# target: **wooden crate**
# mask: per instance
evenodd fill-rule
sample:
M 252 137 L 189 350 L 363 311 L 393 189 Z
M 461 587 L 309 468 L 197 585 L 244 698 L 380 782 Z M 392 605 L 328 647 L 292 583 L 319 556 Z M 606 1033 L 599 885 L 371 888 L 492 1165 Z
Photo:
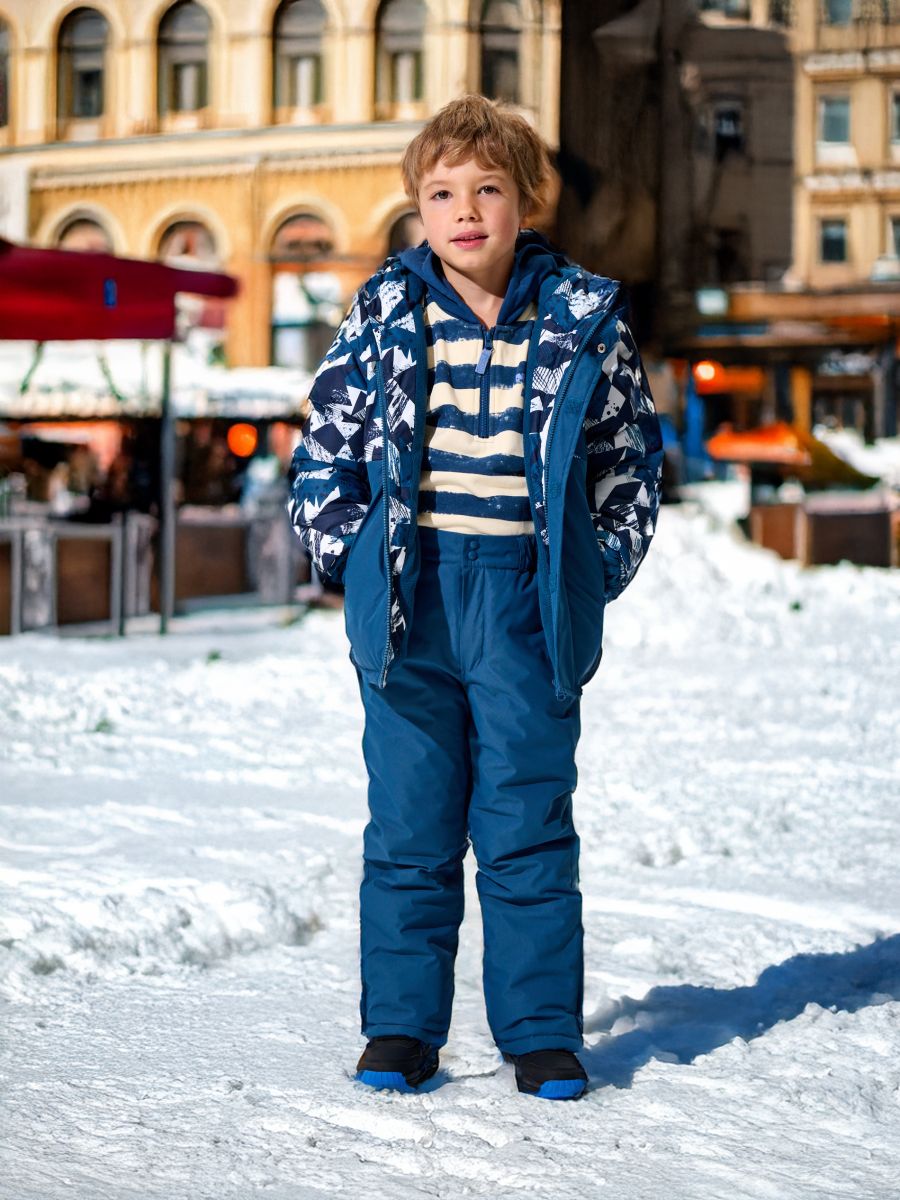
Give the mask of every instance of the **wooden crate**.
M 0 540 L 0 636 L 12 634 L 13 574 L 12 562 L 13 554 L 13 549 L 11 540 Z
M 108 538 L 71 537 L 57 533 L 57 623 L 61 625 L 111 620 L 112 606 L 111 602 L 113 559 L 112 539 Z
M 777 503 L 766 505 L 755 505 L 750 510 L 750 535 L 753 542 L 766 548 L 773 550 L 783 559 L 795 559 L 800 557 L 803 539 L 804 512 L 801 503 Z
M 803 561 L 808 565 L 835 564 L 843 560 L 857 564 L 884 567 L 891 566 L 892 552 L 891 542 L 892 514 L 887 508 L 879 509 L 853 508 L 849 505 L 845 508 L 807 508 Z
M 243 594 L 251 590 L 247 577 L 245 551 L 247 528 L 244 522 L 224 523 L 212 522 L 208 524 L 179 522 L 176 537 L 175 590 L 176 600 L 199 597 Z

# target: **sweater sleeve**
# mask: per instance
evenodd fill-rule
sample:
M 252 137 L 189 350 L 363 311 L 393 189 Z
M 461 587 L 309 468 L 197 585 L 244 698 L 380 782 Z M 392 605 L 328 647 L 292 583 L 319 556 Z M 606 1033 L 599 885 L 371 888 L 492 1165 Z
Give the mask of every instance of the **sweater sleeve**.
M 634 576 L 653 538 L 660 499 L 663 452 L 660 426 L 635 342 L 625 319 L 625 303 L 616 305 L 602 333 L 605 344 L 601 381 L 590 402 L 584 428 L 587 445 L 587 497 L 602 556 L 608 600 L 618 597 Z
M 363 339 L 366 322 L 360 291 L 353 302 L 315 376 L 309 396 L 310 409 L 290 465 L 288 510 L 293 526 L 319 571 L 335 583 L 342 582 L 349 548 L 366 513 L 371 498 L 364 458 L 364 429 L 367 387 L 360 357 L 365 354 Z

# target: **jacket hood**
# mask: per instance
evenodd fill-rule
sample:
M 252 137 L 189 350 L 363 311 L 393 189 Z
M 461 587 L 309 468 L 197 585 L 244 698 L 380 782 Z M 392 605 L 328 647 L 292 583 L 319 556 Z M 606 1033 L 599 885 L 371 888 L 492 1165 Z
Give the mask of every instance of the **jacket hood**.
M 557 335 L 573 328 L 580 320 L 606 313 L 611 319 L 625 300 L 619 282 L 606 276 L 598 275 L 570 262 L 534 231 L 525 231 L 517 244 L 524 250 L 533 245 L 523 257 L 522 270 L 528 274 L 532 257 L 537 259 L 543 252 L 554 264 L 546 274 L 541 269 L 536 293 L 544 324 Z M 360 329 L 366 320 L 375 327 L 397 326 L 411 333 L 413 327 L 411 307 L 421 302 L 427 281 L 397 255 L 391 255 L 359 290 L 351 310 Z M 402 252 L 425 271 L 425 260 L 430 253 L 432 262 L 440 262 L 424 242 L 420 247 Z M 512 294 L 518 287 L 508 289 L 510 304 L 502 314 L 505 321 L 514 303 Z M 466 321 L 476 322 L 475 316 L 465 305 Z M 441 272 L 439 287 L 445 290 L 449 287 Z M 461 299 L 451 290 L 454 304 L 462 304 Z
M 516 240 L 514 267 L 497 320 L 498 326 L 516 321 L 527 306 L 536 298 L 542 284 L 550 275 L 559 274 L 567 264 L 566 257 L 554 250 L 542 235 L 532 230 L 523 230 Z M 452 316 L 470 323 L 480 324 L 479 319 L 446 279 L 440 259 L 426 241 L 416 247 L 410 248 L 400 254 L 400 263 Z M 414 286 L 410 288 L 411 298 L 416 299 L 419 289 Z

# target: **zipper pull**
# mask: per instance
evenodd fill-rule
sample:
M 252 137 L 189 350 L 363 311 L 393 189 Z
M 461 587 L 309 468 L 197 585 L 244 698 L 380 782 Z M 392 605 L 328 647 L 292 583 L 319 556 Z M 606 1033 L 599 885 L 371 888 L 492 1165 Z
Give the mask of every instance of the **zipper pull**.
M 492 345 L 486 337 L 485 342 L 474 370 L 479 377 L 484 375 L 489 365 L 492 353 Z

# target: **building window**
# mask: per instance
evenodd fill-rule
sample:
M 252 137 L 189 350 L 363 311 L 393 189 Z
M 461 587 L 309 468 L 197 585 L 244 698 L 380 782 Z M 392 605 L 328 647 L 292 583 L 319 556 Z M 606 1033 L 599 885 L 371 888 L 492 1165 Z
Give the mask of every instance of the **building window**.
M 485 0 L 480 28 L 481 64 L 481 90 L 483 94 L 495 99 L 518 103 L 520 99 L 520 81 L 519 46 L 521 30 L 521 19 L 518 4 L 513 0 Z
M 423 46 L 426 16 L 426 9 L 422 0 L 384 0 L 378 11 L 376 33 L 377 52 L 376 71 L 376 96 L 378 104 L 389 109 L 393 106 L 416 102 L 423 98 Z
M 900 216 L 895 216 L 890 218 L 890 241 L 888 249 L 888 254 L 895 259 L 900 259 Z
M 5 127 L 9 122 L 9 58 L 10 42 L 9 29 L 5 22 L 0 19 L 0 128 Z
M 270 252 L 272 271 L 272 307 L 271 360 L 273 364 L 313 371 L 326 353 L 343 314 L 343 299 L 340 281 L 334 270 L 334 252 L 333 235 L 327 223 L 313 213 L 301 212 L 285 220 L 276 232 Z
M 735 19 L 750 19 L 750 5 L 749 0 L 702 0 L 701 7 L 702 11 L 713 11 Z
M 820 261 L 824 263 L 842 263 L 847 261 L 847 227 L 845 219 L 830 219 L 820 221 Z
M 104 227 L 93 216 L 77 215 L 70 218 L 63 226 L 57 235 L 56 244 L 58 248 L 73 251 L 111 253 L 113 249 L 112 240 Z
M 322 39 L 326 25 L 326 14 L 320 0 L 288 0 L 279 7 L 275 18 L 274 37 L 274 104 L 277 109 L 309 109 L 321 103 L 323 97 L 322 74 Z
M 213 233 L 201 220 L 187 218 L 175 221 L 166 228 L 159 240 L 156 257 L 167 265 L 190 270 L 220 270 L 222 265 L 220 251 Z M 219 298 L 183 293 L 179 293 L 176 299 L 177 325 L 179 336 L 186 337 L 195 329 L 203 332 L 199 335 L 212 362 L 220 360 L 226 320 L 226 302 Z
M 769 23 L 789 27 L 793 24 L 793 4 L 792 0 L 770 0 L 769 7 Z
M 220 265 L 219 256 L 214 236 L 205 224 L 200 221 L 188 219 L 175 222 L 167 228 L 160 239 L 157 257 L 169 265 L 203 269 L 217 269 Z
M 828 144 L 850 144 L 850 98 L 845 96 L 827 96 L 821 98 L 819 104 L 819 141 Z
M 714 147 L 716 162 L 722 161 L 729 153 L 742 154 L 745 148 L 743 105 L 738 101 L 723 101 L 716 104 L 713 111 Z
M 205 10 L 192 0 L 184 0 L 169 9 L 160 22 L 158 41 L 158 101 L 160 114 L 197 111 L 206 107 L 208 102 L 208 63 L 210 20 Z
M 891 116 L 890 120 L 891 136 L 892 143 L 900 143 L 900 92 L 894 92 L 891 97 Z
M 104 70 L 108 28 L 107 20 L 94 9 L 80 8 L 71 13 L 62 24 L 59 37 L 57 111 L 61 119 L 99 118 L 104 112 Z
M 823 0 L 823 18 L 826 23 L 832 25 L 846 25 L 852 22 L 854 14 L 854 0 Z

